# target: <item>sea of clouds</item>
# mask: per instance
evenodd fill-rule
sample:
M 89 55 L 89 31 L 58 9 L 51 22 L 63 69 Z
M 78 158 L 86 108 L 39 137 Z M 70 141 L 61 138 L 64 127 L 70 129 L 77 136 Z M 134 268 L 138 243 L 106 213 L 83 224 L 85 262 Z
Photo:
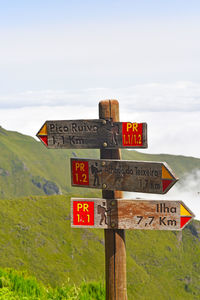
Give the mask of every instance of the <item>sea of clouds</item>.
M 98 119 L 98 104 L 100 100 L 107 99 L 118 99 L 120 106 L 120 120 L 132 122 L 146 122 L 148 125 L 148 149 L 142 151 L 148 153 L 164 153 L 200 157 L 199 121 L 200 117 L 200 83 L 188 82 L 177 82 L 169 84 L 158 83 L 138 84 L 124 88 L 91 88 L 80 90 L 42 90 L 28 91 L 12 94 L 0 95 L 0 125 L 6 129 L 13 130 L 35 137 L 36 134 L 46 120 L 94 119 Z
M 139 198 L 149 200 L 164 200 L 183 201 L 190 210 L 194 213 L 196 217 L 195 218 L 199 220 L 200 220 L 200 169 L 195 170 L 189 174 L 185 174 L 185 176 L 178 181 L 166 194 L 162 195 L 156 194 L 134 193 L 129 193 L 125 192 L 124 197 L 128 199 L 132 199 Z

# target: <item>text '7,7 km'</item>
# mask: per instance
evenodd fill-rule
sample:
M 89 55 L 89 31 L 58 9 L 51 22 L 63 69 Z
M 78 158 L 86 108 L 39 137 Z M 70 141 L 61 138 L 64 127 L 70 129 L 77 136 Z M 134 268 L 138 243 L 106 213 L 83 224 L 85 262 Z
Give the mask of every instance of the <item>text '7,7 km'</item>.
M 107 229 L 111 228 L 118 229 L 139 229 L 162 230 L 181 230 L 194 218 L 194 214 L 189 209 L 182 201 L 154 200 L 131 200 L 119 199 L 115 200 L 97 199 L 71 198 L 71 227 L 86 227 Z

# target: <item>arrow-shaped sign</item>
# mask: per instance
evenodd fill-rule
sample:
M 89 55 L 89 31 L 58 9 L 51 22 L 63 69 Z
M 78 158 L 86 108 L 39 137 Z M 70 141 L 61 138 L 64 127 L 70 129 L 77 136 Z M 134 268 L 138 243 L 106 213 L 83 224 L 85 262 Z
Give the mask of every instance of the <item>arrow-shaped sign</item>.
M 71 198 L 71 227 L 85 227 L 111 229 L 134 229 L 167 230 L 182 230 L 195 216 L 182 201 L 155 200 L 127 200 L 121 199 L 117 200 L 95 199 L 91 199 Z
M 43 142 L 45 146 L 48 146 L 48 137 L 47 128 L 47 124 L 45 123 L 42 127 L 37 134 L 37 137 Z
M 178 178 L 176 178 L 169 166 L 165 163 L 161 162 L 128 161 L 120 160 L 101 160 L 85 159 L 73 158 L 71 161 L 71 181 L 73 186 L 77 186 L 110 190 L 129 191 L 136 192 L 149 193 L 164 194 L 177 182 Z
M 194 216 L 194 214 L 182 203 L 180 203 L 180 228 L 184 228 L 187 224 Z
M 109 148 L 113 149 L 122 148 L 147 148 L 147 123 L 115 122 L 111 122 L 113 120 L 95 119 L 93 120 L 76 120 L 54 121 L 46 121 L 42 127 L 37 134 L 37 137 L 43 142 L 46 147 L 55 149 L 56 148 L 66 148 L 70 149 L 75 148 L 80 148 L 84 149 L 89 148 Z

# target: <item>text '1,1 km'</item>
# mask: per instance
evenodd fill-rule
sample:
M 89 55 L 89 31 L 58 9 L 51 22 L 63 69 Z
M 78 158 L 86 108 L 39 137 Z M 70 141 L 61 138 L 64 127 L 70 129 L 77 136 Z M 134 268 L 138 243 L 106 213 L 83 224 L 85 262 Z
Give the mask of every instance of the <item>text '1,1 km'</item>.
M 51 148 L 69 148 L 67 149 L 80 148 L 84 149 L 91 148 L 95 149 L 106 148 L 110 149 L 127 148 L 147 148 L 147 123 L 116 122 L 112 122 L 112 120 L 96 119 L 98 120 L 77 120 L 55 121 L 46 121 L 42 127 L 37 134 L 37 136 L 43 143 L 46 147 Z
M 119 104 L 117 100 L 104 100 L 99 102 L 99 119 L 83 120 L 68 120 L 46 121 L 36 135 L 48 149 L 100 149 L 100 159 L 71 158 L 71 184 L 75 187 L 80 187 L 102 189 L 102 199 L 75 198 L 71 198 L 71 226 L 74 228 L 98 228 L 107 229 L 104 234 L 105 238 L 106 292 L 106 300 L 127 300 L 126 283 L 126 258 L 125 235 L 124 229 L 161 230 L 181 230 L 194 218 L 194 214 L 190 211 L 182 201 L 123 199 L 122 191 L 139 192 L 143 193 L 164 194 L 168 192 L 178 179 L 167 164 L 163 162 L 135 161 L 129 161 L 121 160 L 121 153 L 119 148 L 128 149 L 134 149 L 147 148 L 147 124 L 134 122 L 119 122 Z

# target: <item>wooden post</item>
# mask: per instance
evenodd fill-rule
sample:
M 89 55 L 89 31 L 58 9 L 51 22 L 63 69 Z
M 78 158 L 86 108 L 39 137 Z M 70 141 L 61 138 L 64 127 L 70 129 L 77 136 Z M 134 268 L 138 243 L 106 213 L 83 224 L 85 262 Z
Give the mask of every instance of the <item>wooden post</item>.
M 106 300 L 127 300 L 126 275 L 126 258 L 125 235 L 125 231 L 121 229 L 104 229 L 105 245 L 105 257 L 106 279 Z M 119 104 L 117 100 L 104 100 L 99 102 L 99 118 L 104 119 L 111 119 L 115 122 L 119 122 Z M 107 149 L 105 148 L 100 150 L 100 159 L 121 159 L 121 153 L 120 149 Z M 122 198 L 123 193 L 120 191 L 102 191 L 102 195 L 104 199 L 116 199 Z

